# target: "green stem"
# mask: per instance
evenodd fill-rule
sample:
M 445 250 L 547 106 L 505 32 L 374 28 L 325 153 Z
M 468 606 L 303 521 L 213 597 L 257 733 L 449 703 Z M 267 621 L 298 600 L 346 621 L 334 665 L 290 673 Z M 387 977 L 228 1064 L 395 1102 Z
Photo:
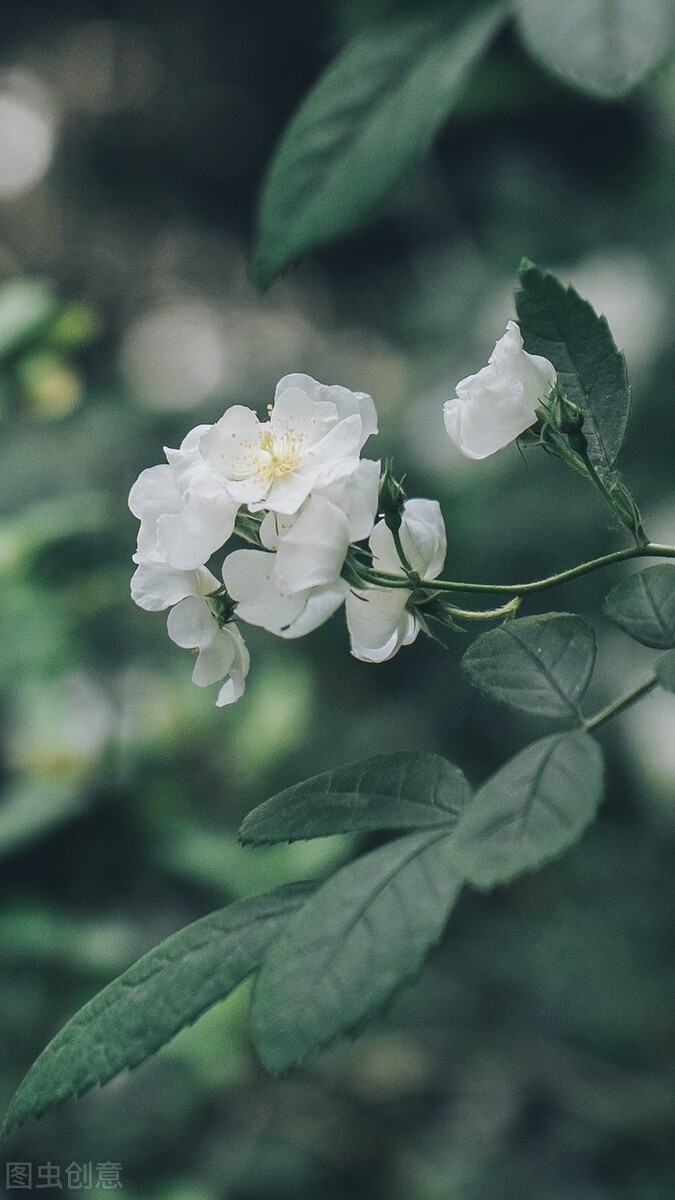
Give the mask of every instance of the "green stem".
M 587 454 L 584 454 L 584 461 L 589 477 L 597 489 L 623 525 L 632 535 L 638 547 L 644 548 L 650 542 L 642 526 L 640 515 L 630 493 L 615 480 L 616 488 L 614 494 L 611 489 L 598 474 Z M 619 502 L 619 494 L 623 494 L 629 502 L 629 508 Z
M 500 607 L 489 610 L 467 610 L 448 605 L 446 610 L 451 616 L 464 620 L 484 621 L 495 620 L 509 616 L 517 611 L 521 603 L 521 598 L 515 595 L 509 602 Z
M 403 548 L 400 536 L 400 529 L 396 530 L 391 530 L 394 543 L 400 561 L 406 572 L 410 573 L 412 572 L 412 568 Z
M 549 589 L 615 563 L 641 557 L 675 558 L 675 547 L 654 543 L 635 545 L 604 555 L 542 579 L 523 583 L 493 584 L 439 580 L 420 580 L 420 587 L 436 591 L 488 594 L 505 594 L 522 596 Z M 382 573 L 368 567 L 358 566 L 358 575 L 367 583 L 386 588 L 404 588 L 410 590 L 410 580 L 401 575 Z
M 608 705 L 593 716 L 584 722 L 586 730 L 590 731 L 596 729 L 603 724 L 634 704 L 658 685 L 658 678 L 654 675 L 629 692 Z

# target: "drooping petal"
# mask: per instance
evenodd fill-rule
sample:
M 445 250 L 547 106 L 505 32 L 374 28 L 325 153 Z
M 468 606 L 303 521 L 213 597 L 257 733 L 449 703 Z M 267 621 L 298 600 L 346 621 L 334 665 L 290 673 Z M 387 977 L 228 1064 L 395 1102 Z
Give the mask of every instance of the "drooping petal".
M 167 622 L 168 635 L 178 646 L 199 652 L 191 678 L 197 686 L 204 687 L 216 682 L 228 675 L 236 653 L 236 647 L 231 638 L 224 635 L 206 601 L 198 597 L 191 596 L 182 600 L 170 611 Z
M 315 630 L 332 616 L 345 600 L 349 592 L 349 585 L 343 580 L 338 580 L 336 583 L 300 594 L 294 598 L 302 601 L 303 607 L 298 616 L 287 626 L 278 631 L 279 636 L 288 639 L 293 639 L 301 637 Z
M 438 501 L 424 499 L 407 500 L 403 510 L 399 534 L 404 553 L 412 569 L 423 577 L 435 578 L 442 570 L 447 547 L 445 527 Z M 373 564 L 376 569 L 386 573 L 405 574 L 392 534 L 384 521 L 380 521 L 373 530 L 369 542 L 373 555 Z
M 445 526 L 439 504 L 436 500 L 420 499 L 413 499 L 406 502 L 400 532 L 403 549 L 413 569 L 425 578 L 435 578 L 442 570 L 447 549 L 447 542 Z
M 245 681 L 250 667 L 250 656 L 241 634 L 235 625 L 230 623 L 221 632 L 228 637 L 233 645 L 234 655 L 230 668 L 229 677 L 218 693 L 216 705 L 220 707 L 233 703 L 243 695 L 245 687 Z
M 281 592 L 292 594 L 311 588 L 334 584 L 339 578 L 350 545 L 350 533 L 349 522 L 343 511 L 319 494 L 312 496 L 289 530 L 280 540 L 274 571 L 274 576 Z
M 376 524 L 369 537 L 369 545 L 373 555 L 373 567 L 379 571 L 389 574 L 405 574 L 391 531 L 390 531 L 383 519 Z
M 407 589 L 389 589 L 373 588 L 362 591 L 351 591 L 346 600 L 346 613 L 351 642 L 352 655 L 364 661 L 381 662 L 393 656 L 404 642 L 404 638 L 412 641 L 410 617 L 405 606 L 411 594 Z
M 205 595 L 217 589 L 219 585 L 215 577 L 205 567 L 192 571 L 177 570 L 165 563 L 149 562 L 140 562 L 131 580 L 131 596 L 136 604 L 147 611 L 161 611 L 177 603 L 188 596 Z
M 278 635 L 300 615 L 304 607 L 304 598 L 300 596 L 281 595 L 274 574 L 276 556 L 262 551 L 252 550 L 237 550 L 228 555 L 223 565 L 223 579 L 228 592 L 237 603 L 237 617 L 244 621 L 263 628 Z

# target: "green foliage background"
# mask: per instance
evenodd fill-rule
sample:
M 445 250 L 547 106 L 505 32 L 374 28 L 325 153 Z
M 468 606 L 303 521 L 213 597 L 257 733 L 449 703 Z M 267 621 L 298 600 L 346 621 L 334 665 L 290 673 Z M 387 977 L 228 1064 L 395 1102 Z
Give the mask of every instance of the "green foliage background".
M 586 98 L 541 72 L 507 30 L 475 74 L 425 160 L 390 192 L 368 229 L 314 256 L 261 296 L 247 275 L 258 191 L 277 136 L 330 57 L 387 4 L 152 3 L 82 6 L 68 0 L 59 6 L 6 4 L 4 64 L 39 80 L 59 121 L 54 163 L 39 185 L 0 204 L 0 267 L 4 278 L 52 281 L 5 293 L 0 461 L 0 706 L 3 718 L 0 811 L 0 1102 L 3 1108 L 35 1055 L 78 1006 L 161 938 L 218 906 L 297 879 L 321 876 L 363 841 L 337 840 L 253 850 L 236 848 L 235 829 L 253 805 L 312 774 L 372 754 L 414 748 L 446 754 L 478 785 L 521 746 L 552 731 L 547 723 L 481 698 L 459 670 L 463 637 L 445 654 L 423 640 L 378 669 L 350 659 L 341 618 L 296 645 L 251 633 L 252 671 L 245 699 L 224 712 L 190 683 L 190 659 L 167 640 L 162 619 L 136 610 L 127 595 L 136 525 L 125 508 L 129 485 L 193 424 L 214 419 L 231 402 L 267 404 L 277 378 L 290 369 L 373 392 L 381 416 L 378 454 L 394 453 L 411 493 L 439 497 L 449 526 L 448 570 L 455 578 L 533 578 L 624 543 L 595 496 L 557 462 L 511 450 L 481 465 L 458 461 L 441 429 L 440 406 L 459 378 L 481 366 L 507 318 L 516 266 L 523 254 L 569 278 L 608 318 L 633 382 L 634 411 L 621 460 L 652 537 L 673 541 L 675 530 L 672 314 L 675 310 L 675 68 L 667 65 L 628 98 L 612 104 Z M 673 697 L 656 694 L 601 735 L 611 765 L 601 818 L 565 858 L 486 897 L 464 892 L 447 934 L 416 982 L 356 1041 L 322 1056 L 283 1083 L 266 1078 L 248 1048 L 246 986 L 140 1069 L 25 1128 L 6 1147 L 10 1161 L 120 1161 L 126 1196 L 170 1200 L 261 1200 L 303 1196 L 328 1200 L 614 1200 L 671 1198 L 675 1181 L 674 782 Z M 558 592 L 554 606 L 582 612 L 599 634 L 598 704 L 638 677 L 653 656 L 627 641 L 601 614 L 603 596 L 622 576 L 618 568 Z

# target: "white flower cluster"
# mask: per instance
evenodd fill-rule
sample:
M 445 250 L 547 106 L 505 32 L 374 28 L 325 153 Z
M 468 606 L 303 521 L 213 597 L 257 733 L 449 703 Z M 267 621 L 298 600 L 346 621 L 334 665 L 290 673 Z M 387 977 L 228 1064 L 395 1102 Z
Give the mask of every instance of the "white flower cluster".
M 446 550 L 445 528 L 437 501 L 409 500 L 397 511 L 401 524 L 395 536 L 383 519 L 376 523 L 380 485 L 380 462 L 360 458 L 366 440 L 377 431 L 377 415 L 371 396 L 321 384 L 306 375 L 293 373 L 280 380 L 265 422 L 250 408 L 233 405 L 215 425 L 200 425 L 189 433 L 178 450 L 166 449 L 167 464 L 144 470 L 130 491 L 129 504 L 140 525 L 131 590 L 135 603 L 151 612 L 169 608 L 168 632 L 175 644 L 198 652 L 192 680 L 202 687 L 224 680 L 216 704 L 229 704 L 243 694 L 250 658 L 234 617 L 281 637 L 296 638 L 313 631 L 344 603 L 353 655 L 367 662 L 383 662 L 417 637 L 420 627 L 407 586 L 382 586 L 374 574 L 434 580 L 442 571 Z M 443 405 L 446 431 L 465 455 L 480 460 L 507 444 L 535 422 L 538 408 L 555 385 L 555 370 L 546 359 L 525 353 L 518 325 L 510 321 L 486 368 L 457 384 L 457 396 Z M 231 539 L 242 509 L 255 524 L 257 549 L 236 549 L 225 556 L 221 583 L 205 564 Z M 352 587 L 342 575 L 351 546 L 369 540 L 370 583 Z
M 131 489 L 129 504 L 140 525 L 131 590 L 135 603 L 151 612 L 169 608 L 168 633 L 175 643 L 198 652 L 192 680 L 202 687 L 224 679 L 216 704 L 230 704 L 243 693 L 250 655 L 232 616 L 285 638 L 297 638 L 317 628 L 345 602 L 353 654 L 366 661 L 381 662 L 414 639 L 420 626 L 406 607 L 410 590 L 373 587 L 352 592 L 342 574 L 350 545 L 369 539 L 375 569 L 406 576 L 393 537 L 383 521 L 376 523 L 381 463 L 359 457 L 368 436 L 377 432 L 377 416 L 371 396 L 323 384 L 298 373 L 281 379 L 265 422 L 250 408 L 233 405 L 215 425 L 193 428 L 178 450 L 166 450 L 167 464 L 145 469 Z M 412 570 L 434 578 L 442 569 L 446 543 L 440 508 L 435 501 L 412 500 L 403 509 L 399 539 Z M 240 510 L 263 515 L 257 532 L 263 549 L 237 549 L 226 555 L 222 569 L 223 585 L 205 565 L 232 537 L 237 516 Z

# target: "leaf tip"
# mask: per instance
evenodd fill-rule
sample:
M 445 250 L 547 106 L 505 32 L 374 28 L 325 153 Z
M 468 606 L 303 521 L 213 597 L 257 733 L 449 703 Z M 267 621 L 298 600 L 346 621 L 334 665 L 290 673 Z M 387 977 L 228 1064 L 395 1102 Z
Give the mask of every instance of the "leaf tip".
M 519 281 L 522 282 L 523 277 L 532 271 L 535 271 L 541 274 L 540 268 L 531 260 L 528 257 L 524 256 L 520 261 L 517 271 Z

